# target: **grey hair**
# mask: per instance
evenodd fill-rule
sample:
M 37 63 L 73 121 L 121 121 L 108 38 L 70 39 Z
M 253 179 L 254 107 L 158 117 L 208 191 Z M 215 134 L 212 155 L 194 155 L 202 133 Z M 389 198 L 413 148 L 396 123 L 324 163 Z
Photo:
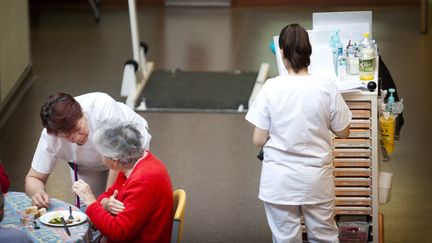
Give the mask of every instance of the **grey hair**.
M 94 140 L 96 149 L 102 156 L 118 161 L 123 164 L 135 164 L 148 148 L 148 141 L 150 136 L 145 128 L 143 132 L 140 132 L 132 123 L 119 123 L 121 122 L 108 121 L 95 131 L 94 136 Z

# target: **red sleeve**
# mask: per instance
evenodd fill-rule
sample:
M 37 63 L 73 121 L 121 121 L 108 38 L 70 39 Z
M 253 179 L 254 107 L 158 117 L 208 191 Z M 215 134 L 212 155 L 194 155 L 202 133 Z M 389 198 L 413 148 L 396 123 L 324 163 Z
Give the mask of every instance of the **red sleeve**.
M 99 202 L 103 200 L 104 198 L 108 198 L 109 197 L 113 194 L 115 190 L 120 190 L 121 186 L 124 182 L 125 181 L 121 179 L 124 177 L 124 173 L 123 175 L 122 172 L 119 172 L 117 176 L 116 180 L 112 186 L 107 190 L 103 193 L 98 196 L 97 198 L 97 202 Z
M 149 216 L 154 207 L 154 199 L 149 195 L 154 195 L 153 189 L 147 182 L 139 181 L 140 182 L 130 183 L 124 188 L 122 192 L 124 200 L 125 210 L 117 215 L 112 215 L 103 209 L 99 203 L 94 203 L 89 206 L 86 212 L 89 217 L 95 226 L 100 230 L 102 234 L 109 236 L 109 239 L 113 241 L 128 241 L 131 237 L 135 236 L 145 222 L 143 219 L 149 218 Z
M 4 166 L 1 163 L 0 166 L 0 181 L 1 189 L 2 193 L 6 193 L 8 191 L 10 184 L 8 176 L 6 173 Z

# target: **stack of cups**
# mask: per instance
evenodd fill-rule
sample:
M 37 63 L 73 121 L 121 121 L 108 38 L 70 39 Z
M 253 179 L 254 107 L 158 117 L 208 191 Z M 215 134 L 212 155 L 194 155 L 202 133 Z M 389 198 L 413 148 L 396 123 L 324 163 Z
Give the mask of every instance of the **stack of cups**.
M 391 193 L 392 181 L 393 174 L 388 172 L 380 172 L 379 175 L 379 202 L 380 204 L 384 204 L 388 203 L 391 197 Z

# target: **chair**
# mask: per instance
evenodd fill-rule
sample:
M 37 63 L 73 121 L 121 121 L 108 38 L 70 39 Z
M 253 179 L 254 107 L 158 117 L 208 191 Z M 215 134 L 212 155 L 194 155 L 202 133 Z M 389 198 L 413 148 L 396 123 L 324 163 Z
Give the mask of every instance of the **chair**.
M 182 235 L 184 222 L 184 213 L 186 205 L 186 194 L 185 190 L 181 189 L 176 189 L 173 194 L 174 202 L 174 215 L 172 233 L 171 239 L 171 243 L 180 243 L 182 239 Z

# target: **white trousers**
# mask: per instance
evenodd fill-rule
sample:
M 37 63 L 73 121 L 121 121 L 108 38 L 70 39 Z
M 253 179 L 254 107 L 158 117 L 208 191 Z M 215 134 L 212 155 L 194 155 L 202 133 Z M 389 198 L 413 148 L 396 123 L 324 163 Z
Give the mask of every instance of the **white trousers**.
M 324 203 L 309 205 L 281 205 L 264 202 L 268 223 L 272 232 L 273 238 L 273 243 L 301 243 L 302 241 L 301 216 L 303 215 L 307 231 L 308 241 L 312 243 L 338 243 L 339 241 L 338 237 L 339 233 L 334 217 L 334 200 Z

